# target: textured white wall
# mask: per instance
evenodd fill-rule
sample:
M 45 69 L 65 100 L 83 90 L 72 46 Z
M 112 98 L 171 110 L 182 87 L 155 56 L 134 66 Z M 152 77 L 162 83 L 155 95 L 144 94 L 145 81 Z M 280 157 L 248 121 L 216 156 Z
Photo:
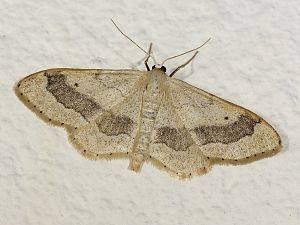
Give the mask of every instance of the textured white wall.
M 0 197 L 0 225 L 29 224 L 62 224 L 66 225 L 85 224 L 161 224 L 165 225 L 202 224 L 300 224 L 300 140 L 299 136 L 300 114 L 300 5 L 298 0 L 248 0 L 177 1 L 171 0 L 116 1 L 52 0 L 45 1 L 33 0 L 0 0 Z M 40 120 L 18 100 L 13 91 L 14 84 L 24 76 L 43 69 L 57 67 L 98 68 L 109 68 L 113 69 L 134 68 L 145 69 L 139 62 L 145 55 L 122 37 L 111 24 L 109 18 L 114 18 L 128 34 L 145 48 L 152 40 L 156 56 L 160 59 L 196 46 L 212 36 L 212 41 L 202 49 L 192 65 L 179 73 L 177 77 L 258 113 L 278 130 L 283 140 L 284 150 L 276 156 L 239 167 L 216 166 L 209 174 L 185 182 L 177 180 L 147 164 L 143 168 L 141 173 L 137 174 L 127 170 L 128 161 L 90 161 L 80 156 L 67 141 L 66 134 L 63 129 L 48 126 Z M 183 57 L 166 64 L 170 70 L 187 58 Z

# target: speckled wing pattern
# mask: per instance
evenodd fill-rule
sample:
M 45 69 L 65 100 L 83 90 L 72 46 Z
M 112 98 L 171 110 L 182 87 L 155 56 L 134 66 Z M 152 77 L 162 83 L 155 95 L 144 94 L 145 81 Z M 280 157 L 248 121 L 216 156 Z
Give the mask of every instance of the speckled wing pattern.
M 273 155 L 280 150 L 281 146 L 280 138 L 275 130 L 263 119 L 248 110 L 224 100 L 190 85 L 178 79 L 168 77 L 162 70 L 156 69 L 149 71 L 81 69 L 50 69 L 33 74 L 23 79 L 17 84 L 16 93 L 22 102 L 46 122 L 66 128 L 71 142 L 80 153 L 90 159 L 101 159 L 128 158 L 130 162 L 129 168 L 138 172 L 144 161 L 149 161 L 159 168 L 181 178 L 186 178 L 208 172 L 214 163 L 237 165 Z

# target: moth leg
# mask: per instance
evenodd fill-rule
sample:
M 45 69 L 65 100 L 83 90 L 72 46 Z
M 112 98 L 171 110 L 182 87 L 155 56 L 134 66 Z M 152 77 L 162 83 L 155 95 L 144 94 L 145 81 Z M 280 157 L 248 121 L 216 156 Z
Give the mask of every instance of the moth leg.
M 144 156 L 142 154 L 138 153 L 132 153 L 128 169 L 129 169 L 136 172 L 140 171 L 142 165 L 144 161 Z
M 150 69 L 148 65 L 148 61 L 151 55 L 152 48 L 152 44 L 151 42 L 148 50 L 147 56 L 144 62 L 144 63 L 146 67 L 147 71 L 150 71 Z
M 183 68 L 187 65 L 195 58 L 198 53 L 198 51 L 195 52 L 195 53 L 188 61 L 181 65 L 176 68 L 169 76 L 170 77 L 172 77 L 179 69 Z

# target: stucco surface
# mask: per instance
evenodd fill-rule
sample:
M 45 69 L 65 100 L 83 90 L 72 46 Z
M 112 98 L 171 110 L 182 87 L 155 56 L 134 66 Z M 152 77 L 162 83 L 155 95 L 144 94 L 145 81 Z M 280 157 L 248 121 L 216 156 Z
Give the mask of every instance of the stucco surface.
M 153 0 L 133 1 L 33 0 L 0 0 L 0 198 L 0 225 L 43 224 L 85 225 L 98 224 L 161 224 L 165 225 L 200 224 L 281 224 L 292 225 L 300 224 L 300 83 L 300 5 L 298 0 L 252 0 L 246 1 L 232 0 L 192 1 Z M 129 68 L 145 70 L 141 61 L 145 54 L 125 40 L 111 23 L 109 18 L 114 18 L 125 32 L 146 49 L 151 40 L 154 44 L 155 54 L 158 60 L 195 47 L 211 37 L 209 44 L 202 48 L 192 64 L 175 76 L 194 85 L 254 111 L 273 125 L 282 138 L 284 148 L 276 156 L 238 167 L 228 166 L 216 166 L 206 176 L 196 177 L 189 181 L 180 181 L 148 164 L 144 165 L 139 175 L 127 170 L 128 161 L 90 161 L 80 156 L 68 142 L 65 131 L 60 128 L 48 126 L 31 112 L 18 100 L 13 91 L 14 84 L 26 75 L 45 69 L 59 67 L 124 69 Z M 186 60 L 188 56 L 167 63 L 168 72 Z

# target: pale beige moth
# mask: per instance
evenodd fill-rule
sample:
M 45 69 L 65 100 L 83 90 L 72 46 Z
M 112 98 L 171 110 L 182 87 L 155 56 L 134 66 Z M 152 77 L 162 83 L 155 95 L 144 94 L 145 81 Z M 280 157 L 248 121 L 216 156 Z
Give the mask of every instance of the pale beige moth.
M 16 94 L 24 104 L 46 122 L 53 125 L 64 127 L 68 134 L 69 140 L 82 155 L 90 159 L 115 159 L 122 158 L 129 159 L 129 169 L 139 171 L 144 162 L 150 162 L 157 167 L 181 178 L 186 178 L 207 173 L 214 164 L 226 164 L 237 165 L 242 164 L 273 155 L 281 149 L 281 140 L 276 131 L 264 120 L 253 112 L 211 94 L 173 77 L 174 72 L 167 76 L 165 66 L 153 66 L 150 71 L 147 62 L 151 52 L 151 46 L 145 63 L 148 71 L 130 70 L 79 69 L 58 68 L 41 71 L 28 76 L 21 80 L 15 87 Z

